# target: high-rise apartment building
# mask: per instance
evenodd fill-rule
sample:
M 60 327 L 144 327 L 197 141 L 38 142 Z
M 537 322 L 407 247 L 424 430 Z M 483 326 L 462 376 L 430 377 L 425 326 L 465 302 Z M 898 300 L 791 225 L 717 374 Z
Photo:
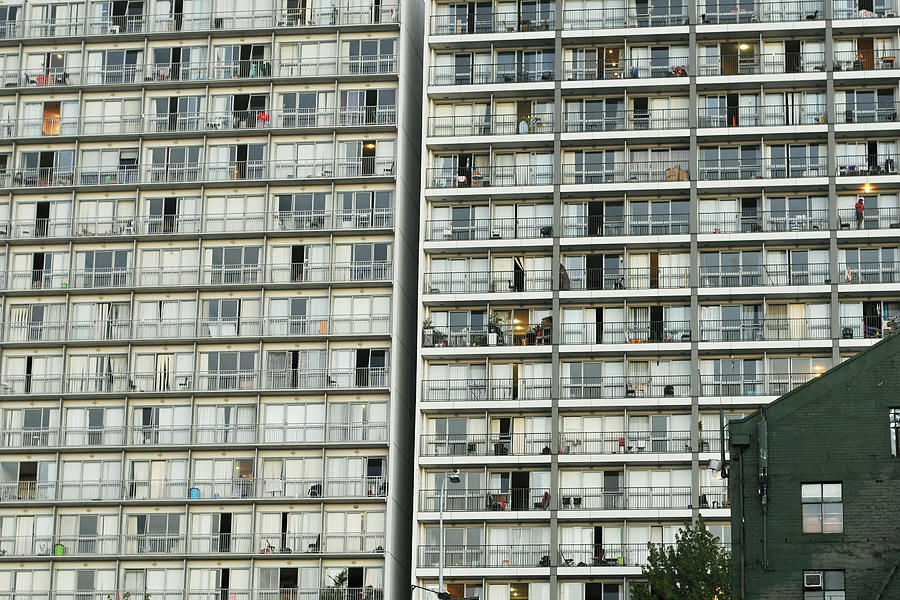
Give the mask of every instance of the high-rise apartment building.
M 544 0 L 447 2 L 427 2 L 420 307 L 415 579 L 436 590 L 441 572 L 451 595 L 497 600 L 625 600 L 646 559 L 648 542 L 670 544 L 680 524 L 701 514 L 724 545 L 730 543 L 729 491 L 707 464 L 721 453 L 720 422 L 745 414 L 875 341 L 900 311 L 900 179 L 897 166 L 898 23 L 892 0 L 618 0 Z
M 18 1 L 2 0 L 0 8 L 0 304 L 2 316 L 0 363 L 0 596 L 38 600 L 374 600 L 409 593 L 411 454 L 413 327 L 414 302 L 420 145 L 421 7 L 382 0 Z

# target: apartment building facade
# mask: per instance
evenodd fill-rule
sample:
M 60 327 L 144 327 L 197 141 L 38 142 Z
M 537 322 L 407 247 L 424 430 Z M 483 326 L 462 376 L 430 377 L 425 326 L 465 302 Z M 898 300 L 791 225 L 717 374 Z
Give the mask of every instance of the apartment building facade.
M 881 0 L 724 1 L 634 0 L 452 2 L 427 2 L 419 301 L 421 328 L 418 370 L 415 575 L 417 584 L 436 591 L 441 573 L 452 596 L 493 600 L 624 600 L 640 575 L 648 542 L 670 544 L 680 524 L 701 514 L 724 545 L 730 542 L 730 499 L 727 488 L 707 466 L 723 450 L 719 423 L 747 414 L 878 340 L 899 312 L 897 146 L 897 6 Z
M 280 599 L 379 600 L 409 589 L 410 526 L 406 506 L 411 484 L 412 325 L 399 316 L 414 311 L 419 162 L 421 8 L 389 1 L 148 1 L 0 2 L 0 413 L 0 594 L 37 600 L 237 600 Z

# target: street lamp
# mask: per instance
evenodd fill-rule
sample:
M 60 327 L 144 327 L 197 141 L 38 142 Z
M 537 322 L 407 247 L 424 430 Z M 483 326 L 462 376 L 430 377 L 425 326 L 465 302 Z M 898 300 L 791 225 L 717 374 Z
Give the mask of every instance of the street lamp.
M 459 468 L 446 474 L 442 483 L 439 502 L 439 580 L 438 589 L 439 595 L 446 593 L 444 586 L 443 576 L 444 562 L 444 545 L 443 522 L 443 515 L 447 482 L 449 481 L 455 484 L 461 481 Z

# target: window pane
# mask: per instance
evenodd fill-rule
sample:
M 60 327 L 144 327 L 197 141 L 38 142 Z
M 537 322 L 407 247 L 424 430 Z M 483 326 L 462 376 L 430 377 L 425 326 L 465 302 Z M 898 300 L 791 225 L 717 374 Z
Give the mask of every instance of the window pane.
M 802 532 L 805 533 L 822 533 L 821 518 L 821 505 L 817 504 L 804 504 L 802 508 L 803 515 Z
M 824 509 L 824 520 L 823 533 L 842 533 L 843 515 L 842 503 L 826 503 L 823 505 Z
M 842 495 L 841 484 L 822 484 L 822 491 L 823 501 L 839 501 L 842 499 Z
M 822 487 L 821 484 L 802 484 L 801 494 L 802 496 L 802 502 L 808 502 L 821 500 L 821 491 Z
M 844 591 L 844 571 L 824 571 L 824 588 L 827 592 L 831 590 L 838 591 Z

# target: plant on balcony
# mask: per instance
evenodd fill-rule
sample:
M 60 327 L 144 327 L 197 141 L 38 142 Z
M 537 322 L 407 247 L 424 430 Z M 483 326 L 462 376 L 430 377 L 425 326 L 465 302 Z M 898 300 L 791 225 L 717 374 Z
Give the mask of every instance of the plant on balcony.
M 487 322 L 488 340 L 488 345 L 504 345 L 504 336 L 502 327 L 504 323 L 503 317 L 497 313 L 492 313 Z
M 446 346 L 447 337 L 445 333 L 435 329 L 430 318 L 426 317 L 423 321 L 423 345 L 427 347 L 439 347 Z
M 695 527 L 687 523 L 676 535 L 674 545 L 666 547 L 661 544 L 648 544 L 649 553 L 647 565 L 642 568 L 642 575 L 648 582 L 632 585 L 631 599 L 639 600 L 732 600 L 732 590 L 731 553 L 720 545 L 719 541 L 706 527 L 701 517 Z
M 320 596 L 320 600 L 344 600 L 346 597 L 346 588 L 349 578 L 349 573 L 348 569 L 344 569 L 337 574 L 329 577 L 333 583 L 321 591 Z

